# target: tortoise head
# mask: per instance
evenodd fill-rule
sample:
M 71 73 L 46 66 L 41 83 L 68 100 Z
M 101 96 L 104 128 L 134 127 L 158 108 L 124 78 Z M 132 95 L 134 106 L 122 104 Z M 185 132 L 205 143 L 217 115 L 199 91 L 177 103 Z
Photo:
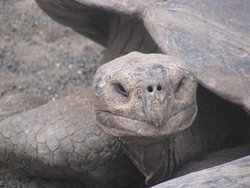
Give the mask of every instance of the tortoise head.
M 108 133 L 120 137 L 133 136 L 140 137 L 155 137 L 160 138 L 183 130 L 191 125 L 197 113 L 196 96 L 196 90 L 197 84 L 196 80 L 190 72 L 186 71 L 180 67 L 178 61 L 170 56 L 158 54 L 142 54 L 137 52 L 133 52 L 125 56 L 116 59 L 100 67 L 95 76 L 93 87 L 96 99 L 95 104 L 96 117 L 100 127 Z

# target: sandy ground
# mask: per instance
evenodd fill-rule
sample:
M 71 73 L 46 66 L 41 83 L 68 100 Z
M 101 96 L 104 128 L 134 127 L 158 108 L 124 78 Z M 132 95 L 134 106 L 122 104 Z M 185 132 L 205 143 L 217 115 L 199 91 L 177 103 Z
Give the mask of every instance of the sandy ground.
M 92 83 L 93 76 L 99 64 L 104 48 L 67 28 L 56 23 L 38 8 L 34 0 L 0 0 L 0 97 L 12 93 L 30 93 L 42 96 L 48 99 L 52 99 L 67 95 L 81 88 L 90 87 Z

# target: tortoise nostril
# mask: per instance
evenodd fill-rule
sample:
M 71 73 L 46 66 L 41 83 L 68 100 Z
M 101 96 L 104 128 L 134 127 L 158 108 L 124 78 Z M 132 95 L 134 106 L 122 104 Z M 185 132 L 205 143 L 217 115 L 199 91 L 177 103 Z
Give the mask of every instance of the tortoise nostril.
M 151 92 L 149 93 L 153 92 L 153 87 L 152 86 L 148 86 L 147 88 L 148 92 Z
M 157 85 L 157 90 L 160 91 L 162 90 L 162 86 L 161 85 Z

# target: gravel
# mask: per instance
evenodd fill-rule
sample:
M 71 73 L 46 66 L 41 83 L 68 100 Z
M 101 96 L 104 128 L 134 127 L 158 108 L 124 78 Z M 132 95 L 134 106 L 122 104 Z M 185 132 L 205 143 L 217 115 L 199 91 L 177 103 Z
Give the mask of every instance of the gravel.
M 82 88 L 91 87 L 94 74 L 98 66 L 103 54 L 104 48 L 88 39 L 74 32 L 69 28 L 59 25 L 51 19 L 37 7 L 35 1 L 27 0 L 0 0 L 0 21 L 1 25 L 0 30 L 0 97 L 11 93 L 30 93 L 45 97 L 49 100 L 62 97 Z

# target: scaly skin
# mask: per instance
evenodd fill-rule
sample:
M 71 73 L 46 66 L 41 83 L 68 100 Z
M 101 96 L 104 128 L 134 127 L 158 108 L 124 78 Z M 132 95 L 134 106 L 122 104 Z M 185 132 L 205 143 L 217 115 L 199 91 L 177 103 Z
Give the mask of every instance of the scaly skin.
M 80 180 L 89 186 L 104 186 L 113 187 L 126 186 L 131 187 L 133 183 L 135 187 L 142 186 L 137 184 L 143 181 L 143 178 L 123 153 L 121 148 L 114 138 L 101 131 L 96 125 L 94 119 L 94 115 L 91 110 L 91 104 L 95 103 L 89 94 L 87 98 L 79 95 L 79 97 L 74 96 L 54 102 L 50 102 L 49 104 L 5 120 L 0 123 L 0 139 L 1 143 L 0 153 L 2 157 L 1 161 L 16 171 L 20 171 L 32 176 L 40 177 L 68 179 L 74 178 Z M 112 13 L 108 15 L 110 27 L 106 42 L 107 49 L 104 55 L 103 63 L 134 50 L 138 50 L 144 52 L 154 52 L 159 50 L 145 28 L 141 20 L 131 20 L 130 17 Z M 72 13 L 71 8 L 79 8 L 78 4 L 70 1 L 64 1 L 71 10 L 66 14 L 67 10 L 61 7 L 58 1 L 39 0 L 39 5 L 52 17 L 61 22 L 60 20 L 67 21 L 64 16 Z M 89 14 L 95 14 L 97 11 L 89 11 L 85 6 L 86 12 L 81 12 L 81 20 L 89 23 Z M 17 129 L 17 132 L 13 131 Z
M 6 119 L 0 123 L 0 138 L 1 144 L 0 153 L 2 157 L 1 161 L 16 171 L 20 171 L 29 175 L 38 177 L 57 178 L 69 179 L 74 178 L 88 184 L 88 186 L 104 186 L 113 187 L 126 186 L 131 187 L 133 183 L 136 188 L 143 178 L 123 153 L 119 144 L 115 142 L 114 138 L 101 131 L 96 125 L 94 121 L 94 115 L 91 110 L 92 109 L 93 99 L 88 99 L 81 96 L 78 98 L 75 96 L 59 100 L 25 113 Z M 141 20 L 131 20 L 130 17 L 112 13 L 108 15 L 110 27 L 108 35 L 106 40 L 107 50 L 104 55 L 103 63 L 134 50 L 145 52 L 154 52 L 159 50 L 146 30 Z M 67 0 L 62 2 L 66 3 L 69 10 L 61 7 L 59 1 L 52 1 L 42 0 L 38 3 L 49 15 L 59 21 L 67 21 L 66 16 L 72 13 L 71 8 L 79 8 L 78 4 Z M 89 22 L 89 14 L 96 14 L 86 7 L 86 11 L 78 15 L 82 21 Z
M 96 96 L 95 105 L 96 114 L 99 126 L 109 134 L 118 137 L 125 151 L 140 171 L 145 175 L 147 184 L 152 185 L 171 178 L 177 173 L 179 169 L 192 160 L 196 160 L 211 152 L 217 151 L 226 147 L 233 147 L 250 143 L 249 137 L 250 133 L 249 128 L 249 116 L 239 107 L 223 100 L 201 86 L 196 87 L 197 83 L 193 75 L 188 71 L 182 68 L 179 61 L 171 56 L 159 54 L 145 54 L 134 52 L 116 59 L 100 67 L 96 74 L 93 87 Z M 229 151 L 228 157 L 223 161 L 226 162 L 250 154 L 250 145 L 245 145 L 242 152 L 235 151 L 233 156 Z M 202 167 L 209 167 L 210 160 L 205 160 Z M 217 153 L 215 157 L 221 157 L 221 153 Z M 200 167 L 194 167 L 194 171 Z
M 83 182 L 89 187 L 110 187 L 131 186 L 131 183 L 136 185 L 140 178 L 136 170 L 124 154 L 119 144 L 114 137 L 108 135 L 99 129 L 96 125 L 93 112 L 93 98 L 91 92 L 82 92 L 75 95 L 56 101 L 52 101 L 45 105 L 17 115 L 8 118 L 0 122 L 0 158 L 2 163 L 18 174 L 55 179 L 75 179 Z
M 114 58 L 125 54 L 131 51 L 137 50 L 143 52 L 153 52 L 157 51 L 157 47 L 152 39 L 146 31 L 145 33 L 145 28 L 140 20 L 134 20 L 131 25 L 131 17 L 120 16 L 96 9 L 92 9 L 88 7 L 75 2 L 76 1 L 62 0 L 63 1 L 56 0 L 55 1 L 49 0 L 38 0 L 39 5 L 52 17 L 59 22 L 69 26 L 76 30 L 76 31 L 88 36 L 100 43 L 108 47 L 107 53 L 105 55 L 104 62 L 108 61 Z M 36 132 L 32 132 L 32 135 L 37 134 L 36 139 L 31 139 L 35 146 L 32 150 L 37 151 L 38 157 L 42 157 L 42 160 L 47 164 L 55 165 L 55 161 L 62 164 L 58 175 L 56 172 L 57 167 L 50 172 L 50 168 L 48 168 L 43 165 L 40 166 L 53 175 L 54 174 L 58 177 L 65 175 L 65 177 L 74 177 L 75 173 L 75 166 L 71 164 L 79 164 L 78 158 L 74 156 L 81 155 L 76 151 L 75 147 L 68 147 L 67 141 L 72 139 L 71 136 L 60 136 L 63 132 L 67 132 L 67 127 L 60 128 L 56 127 L 53 127 L 53 131 L 58 131 L 53 138 L 58 145 L 54 146 L 55 151 L 48 146 L 49 142 L 45 144 L 47 140 L 38 140 L 43 137 L 37 136 L 48 132 L 41 128 Z M 161 111 L 155 111 L 150 116 L 149 122 L 153 122 L 154 125 L 159 125 L 164 122 L 154 117 L 154 114 L 161 117 Z M 75 161 L 77 162 L 73 163 L 66 157 L 62 157 L 56 153 L 57 149 L 64 155 L 71 156 L 72 154 Z M 91 140 L 94 141 L 89 147 L 95 146 L 95 142 L 99 134 L 95 134 L 91 136 L 96 138 Z M 95 169 L 90 168 L 91 176 L 96 177 L 96 173 L 92 173 Z M 9 139 L 8 134 L 4 139 L 15 142 L 15 138 Z M 82 170 L 83 169 L 78 167 L 76 168 L 81 176 Z M 203 149 L 197 149 L 197 153 L 203 153 Z M 88 141 L 88 135 L 81 135 L 86 137 L 86 144 Z M 87 147 L 87 151 L 91 153 L 94 152 Z M 142 115 L 140 120 L 147 121 Z M 63 146 L 66 150 L 60 151 Z M 92 166 L 87 163 L 86 167 Z M 51 117 L 50 122 L 55 117 Z M 96 154 L 94 154 L 94 162 L 95 160 Z M 93 150 L 98 152 L 95 147 Z M 43 120 L 47 118 L 41 117 Z M 44 131 L 41 134 L 39 131 Z M 33 156 L 36 160 L 36 155 Z M 45 126 L 48 130 L 50 128 Z M 188 156 L 187 160 L 191 158 Z M 40 172 L 33 172 L 38 174 Z M 41 141 L 41 143 L 35 143 Z M 37 145 L 38 149 L 35 149 Z M 43 153 L 39 153 L 40 150 Z M 85 176 L 89 178 L 89 175 Z M 105 174 L 105 172 L 100 174 Z M 100 140 L 101 144 L 102 140 Z M 88 162 L 89 157 L 87 159 Z

